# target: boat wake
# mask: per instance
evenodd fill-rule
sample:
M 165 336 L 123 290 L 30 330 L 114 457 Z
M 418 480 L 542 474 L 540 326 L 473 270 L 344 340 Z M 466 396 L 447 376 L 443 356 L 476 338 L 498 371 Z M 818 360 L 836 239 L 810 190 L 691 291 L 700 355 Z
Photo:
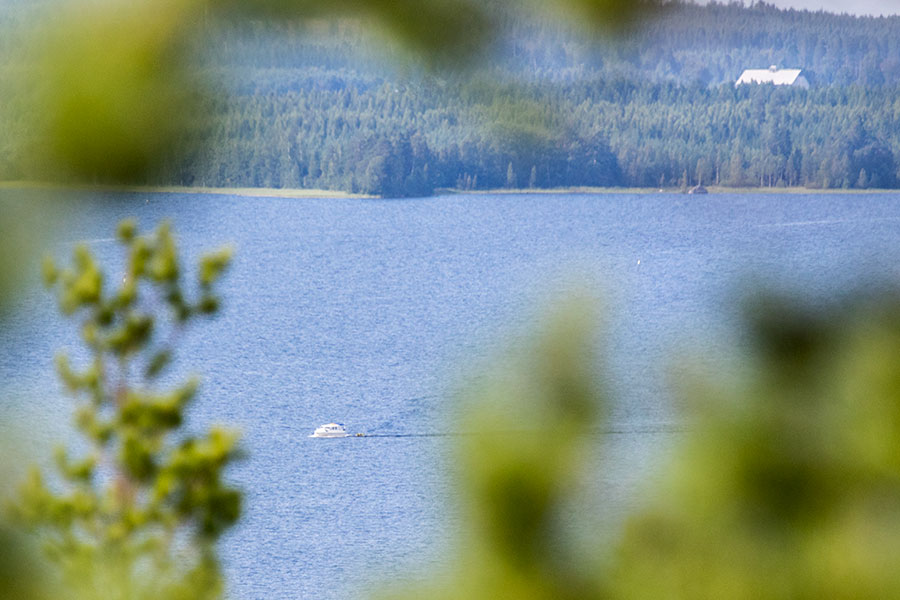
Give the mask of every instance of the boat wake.
M 830 219 L 818 220 L 798 221 L 778 223 L 770 223 L 758 225 L 759 228 L 772 228 L 795 227 L 823 225 L 832 225 L 848 223 L 871 223 L 891 221 L 896 221 L 900 219 L 896 217 L 886 217 L 884 218 L 852 219 Z
M 685 433 L 691 430 L 688 426 L 678 423 L 661 423 L 634 427 L 616 427 L 588 428 L 580 432 L 589 435 L 605 436 L 616 435 L 665 434 L 672 433 Z M 495 431 L 441 432 L 403 433 L 357 433 L 351 437 L 382 438 L 417 438 L 440 437 L 455 437 L 479 435 L 543 435 L 547 432 L 536 430 L 497 430 Z

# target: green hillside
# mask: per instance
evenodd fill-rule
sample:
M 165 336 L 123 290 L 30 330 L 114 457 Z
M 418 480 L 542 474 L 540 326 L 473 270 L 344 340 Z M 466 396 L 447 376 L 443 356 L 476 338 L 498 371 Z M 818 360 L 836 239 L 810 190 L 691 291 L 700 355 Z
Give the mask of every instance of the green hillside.
M 212 152 L 197 152 L 153 175 L 147 183 L 214 186 L 323 188 L 392 196 L 428 195 L 438 188 L 485 189 L 508 187 L 623 186 L 684 186 L 699 182 L 731 186 L 805 186 L 815 188 L 892 188 L 898 184 L 896 155 L 900 149 L 900 44 L 900 18 L 864 18 L 778 9 L 768 6 L 668 4 L 656 17 L 614 39 L 567 28 L 546 14 L 511 17 L 497 12 L 502 31 L 477 69 L 428 71 L 378 44 L 358 22 L 347 21 L 271 25 L 252 22 L 241 28 L 209 26 L 196 63 L 198 75 L 215 81 L 222 91 L 194 120 L 193 137 L 210 137 Z M 802 69 L 813 85 L 808 91 L 784 87 L 732 85 L 744 68 L 764 68 L 771 64 Z M 0 145 L 0 179 L 35 178 L 16 159 L 16 149 Z M 27 103 L 6 97 L 6 104 L 27 112 Z

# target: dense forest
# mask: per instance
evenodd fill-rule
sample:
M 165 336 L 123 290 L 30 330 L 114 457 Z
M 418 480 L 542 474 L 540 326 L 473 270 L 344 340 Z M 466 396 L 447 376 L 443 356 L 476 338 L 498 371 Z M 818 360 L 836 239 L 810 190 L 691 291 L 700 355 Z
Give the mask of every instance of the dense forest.
M 210 139 L 212 151 L 197 152 L 168 165 L 149 182 L 210 186 L 325 188 L 390 196 L 428 195 L 441 188 L 472 189 L 581 186 L 685 187 L 698 182 L 732 186 L 804 186 L 816 188 L 889 188 L 897 186 L 900 140 L 900 17 L 872 18 L 778 9 L 766 4 L 670 4 L 639 27 L 615 38 L 568 29 L 544 13 L 503 22 L 503 31 L 477 69 L 427 71 L 380 47 L 360 25 L 351 21 L 299 23 L 295 25 L 251 23 L 241 29 L 210 26 L 211 33 L 197 62 L 198 74 L 221 88 L 195 120 L 195 136 Z M 744 68 L 764 68 L 771 64 L 802 69 L 813 85 L 808 90 L 768 85 L 733 86 Z M 15 149 L 0 144 L 0 179 L 32 178 L 17 163 Z

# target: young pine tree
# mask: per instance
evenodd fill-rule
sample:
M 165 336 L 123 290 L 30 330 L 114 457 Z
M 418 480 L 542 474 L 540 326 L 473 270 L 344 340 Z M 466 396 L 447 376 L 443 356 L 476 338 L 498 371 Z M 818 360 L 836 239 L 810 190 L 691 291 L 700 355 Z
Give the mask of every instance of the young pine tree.
M 120 284 L 112 287 L 87 246 L 76 247 L 72 266 L 59 271 L 51 259 L 44 260 L 45 282 L 58 291 L 60 307 L 64 315 L 80 318 L 81 337 L 90 358 L 83 369 L 75 368 L 64 354 L 57 357 L 57 369 L 67 391 L 76 401 L 76 425 L 86 443 L 76 459 L 60 447 L 56 457 L 59 476 L 48 479 L 34 467 L 13 507 L 14 516 L 34 530 L 58 574 L 62 597 L 133 600 L 147 598 L 194 599 L 219 597 L 223 589 L 214 547 L 217 537 L 240 517 L 241 494 L 223 481 L 223 470 L 237 455 L 237 434 L 216 427 L 197 437 L 182 430 L 186 407 L 196 391 L 197 381 L 191 379 L 172 389 L 160 390 L 159 378 L 170 362 L 177 333 L 198 318 L 214 314 L 220 305 L 213 286 L 231 260 L 228 248 L 206 255 L 199 261 L 196 301 L 189 301 L 174 237 L 166 223 L 149 235 L 139 236 L 134 221 L 121 222 L 117 235 L 126 253 L 126 270 Z

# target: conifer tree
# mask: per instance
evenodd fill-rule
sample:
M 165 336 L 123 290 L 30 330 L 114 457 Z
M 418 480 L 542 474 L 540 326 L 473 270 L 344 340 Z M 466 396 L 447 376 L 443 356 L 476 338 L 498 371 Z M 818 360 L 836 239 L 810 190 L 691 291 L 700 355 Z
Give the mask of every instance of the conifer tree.
M 184 431 L 185 409 L 196 393 L 198 382 L 192 378 L 169 390 L 160 389 L 160 378 L 172 360 L 176 336 L 193 321 L 216 313 L 220 303 L 213 287 L 230 262 L 230 251 L 226 248 L 203 256 L 197 272 L 196 299 L 190 300 L 173 233 L 165 222 L 149 235 L 139 235 L 134 220 L 120 223 L 117 235 L 127 256 L 121 283 L 105 274 L 86 245 L 75 248 L 72 266 L 59 270 L 51 258 L 44 259 L 45 282 L 57 291 L 60 309 L 65 315 L 79 319 L 87 365 L 76 368 L 65 354 L 57 357 L 57 371 L 67 391 L 76 401 L 75 422 L 84 440 L 77 458 L 61 447 L 56 456 L 58 476 L 47 479 L 38 467 L 33 468 L 12 508 L 12 515 L 35 530 L 49 557 L 58 568 L 65 596 L 79 599 L 218 598 L 222 585 L 215 550 L 215 540 L 240 516 L 241 494 L 223 480 L 223 470 L 238 456 L 236 433 L 216 427 L 199 436 Z

